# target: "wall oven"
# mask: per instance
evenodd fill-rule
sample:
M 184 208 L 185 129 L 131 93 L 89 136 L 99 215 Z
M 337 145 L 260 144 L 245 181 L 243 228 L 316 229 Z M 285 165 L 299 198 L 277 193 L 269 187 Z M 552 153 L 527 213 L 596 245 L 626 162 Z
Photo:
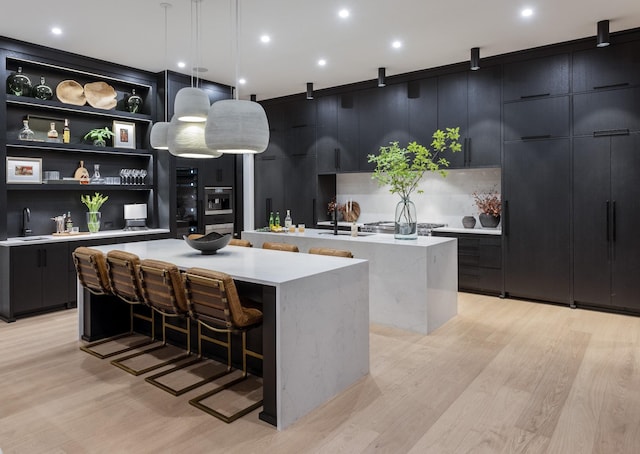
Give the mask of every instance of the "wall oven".
M 205 187 L 204 203 L 205 211 L 205 215 L 212 215 L 233 214 L 233 187 Z

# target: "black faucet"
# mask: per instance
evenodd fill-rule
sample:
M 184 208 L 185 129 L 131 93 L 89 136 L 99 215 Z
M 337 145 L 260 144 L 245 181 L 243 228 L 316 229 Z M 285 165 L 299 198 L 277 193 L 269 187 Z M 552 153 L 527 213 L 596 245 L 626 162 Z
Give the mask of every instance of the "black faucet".
M 30 209 L 26 207 L 23 209 L 22 222 L 22 236 L 29 236 L 32 234 L 32 230 L 29 228 L 30 216 Z
M 338 227 L 337 216 L 338 206 L 337 201 L 334 206 L 333 215 L 333 233 L 334 235 L 338 235 Z

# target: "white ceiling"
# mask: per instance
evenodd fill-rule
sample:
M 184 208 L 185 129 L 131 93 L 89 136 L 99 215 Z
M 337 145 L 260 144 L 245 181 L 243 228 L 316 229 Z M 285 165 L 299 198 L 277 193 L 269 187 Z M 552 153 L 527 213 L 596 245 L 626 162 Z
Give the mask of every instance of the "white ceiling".
M 240 97 L 247 98 L 253 93 L 261 100 L 305 91 L 307 82 L 314 82 L 314 89 L 319 89 L 377 78 L 377 67 L 386 67 L 387 76 L 469 60 L 470 47 L 480 47 L 481 57 L 489 56 L 596 35 L 596 22 L 605 19 L 610 20 L 611 32 L 640 27 L 640 3 L 636 0 L 447 0 L 240 0 L 240 17 L 238 75 L 247 79 L 246 85 L 240 87 Z M 190 74 L 189 69 L 181 70 L 175 65 L 178 60 L 189 62 L 188 68 L 198 65 L 209 69 L 202 78 L 235 86 L 233 0 L 201 0 L 199 20 L 201 33 L 199 64 L 192 40 L 191 0 L 166 0 L 173 5 L 167 9 L 167 44 L 165 52 L 165 9 L 160 6 L 162 0 L 111 0 L 102 2 L 86 0 L 37 0 L 21 4 L 19 15 L 6 12 L 0 16 L 1 35 L 155 72 L 165 68 Z M 534 9 L 534 15 L 526 20 L 518 15 L 525 5 Z M 351 14 L 347 20 L 338 19 L 338 9 L 350 8 Z M 397 38 L 405 43 L 400 50 L 392 49 L 389 43 Z M 271 42 L 265 46 L 259 39 L 264 32 L 271 36 Z M 60 37 L 49 32 L 53 25 L 65 30 Z M 319 57 L 327 60 L 326 67 L 317 67 Z

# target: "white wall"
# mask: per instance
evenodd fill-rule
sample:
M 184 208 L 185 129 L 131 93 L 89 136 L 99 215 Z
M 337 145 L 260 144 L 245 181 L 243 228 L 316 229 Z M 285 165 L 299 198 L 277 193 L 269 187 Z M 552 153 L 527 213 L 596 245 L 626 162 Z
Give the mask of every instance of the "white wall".
M 466 215 L 473 215 L 477 218 L 478 212 L 472 197 L 472 192 L 487 192 L 494 188 L 500 193 L 500 169 L 496 168 L 489 169 L 471 169 L 449 170 L 445 179 L 438 174 L 427 173 L 418 187 L 425 192 L 422 194 L 412 193 L 411 198 L 416 206 L 419 222 L 444 223 L 451 227 L 462 227 L 461 218 Z M 391 194 L 387 187 L 379 187 L 375 180 L 371 178 L 372 173 L 346 173 L 337 175 L 337 200 L 341 204 L 350 199 L 359 203 L 361 210 L 359 222 L 392 221 L 394 217 L 395 207 L 400 200 L 398 194 Z

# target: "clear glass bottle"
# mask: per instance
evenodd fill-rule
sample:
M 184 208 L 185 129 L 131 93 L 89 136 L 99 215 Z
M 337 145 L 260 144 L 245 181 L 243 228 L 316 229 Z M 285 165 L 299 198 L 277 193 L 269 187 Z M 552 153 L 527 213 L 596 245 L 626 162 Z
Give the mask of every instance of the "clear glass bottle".
M 69 123 L 68 119 L 65 119 L 63 131 L 63 143 L 70 143 L 70 132 Z
M 50 142 L 57 142 L 59 141 L 58 136 L 58 131 L 57 133 L 55 122 L 51 122 L 50 125 L 50 129 L 47 134 L 47 141 Z
M 46 85 L 44 76 L 41 76 L 40 80 L 40 84 L 33 88 L 32 93 L 33 97 L 38 99 L 47 100 L 51 100 L 53 97 L 53 92 L 51 88 L 47 85 Z
M 100 164 L 94 164 L 94 173 L 92 177 L 90 179 L 90 183 L 93 184 L 100 184 L 104 183 L 104 179 L 101 177 L 100 170 Z
M 23 120 L 23 126 L 19 133 L 18 138 L 21 140 L 34 140 L 35 136 L 33 131 L 29 128 L 28 120 Z
M 292 219 L 290 214 L 290 210 L 287 210 L 287 211 L 284 223 L 284 226 L 288 231 L 292 223 Z

